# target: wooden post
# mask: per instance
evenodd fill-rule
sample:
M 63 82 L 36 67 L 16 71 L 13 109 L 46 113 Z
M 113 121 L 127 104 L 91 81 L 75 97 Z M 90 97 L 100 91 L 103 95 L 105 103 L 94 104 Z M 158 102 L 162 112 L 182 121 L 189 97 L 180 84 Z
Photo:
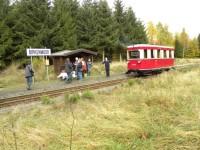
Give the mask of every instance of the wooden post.
M 47 79 L 49 82 L 49 74 L 48 67 L 49 63 L 47 57 L 48 56 L 45 56 L 45 60 L 46 72 Z
M 31 66 L 34 71 L 33 63 L 33 59 L 31 55 Z M 35 82 L 35 77 L 33 75 L 33 85 Z M 31 47 L 30 48 L 31 50 Z
M 122 56 L 120 52 L 120 62 L 122 62 Z
M 104 61 L 105 57 L 105 51 L 103 49 L 103 56 L 102 61 Z

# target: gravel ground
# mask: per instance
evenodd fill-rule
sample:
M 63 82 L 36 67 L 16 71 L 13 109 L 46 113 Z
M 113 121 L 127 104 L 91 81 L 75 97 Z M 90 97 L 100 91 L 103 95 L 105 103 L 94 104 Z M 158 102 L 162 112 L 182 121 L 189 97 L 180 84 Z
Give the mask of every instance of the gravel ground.
M 73 87 L 78 85 L 82 85 L 90 83 L 100 82 L 102 81 L 111 80 L 123 77 L 125 77 L 126 76 L 122 73 L 120 74 L 115 74 L 110 76 L 112 77 L 107 78 L 103 76 L 96 76 L 86 77 L 82 80 L 80 81 L 75 79 L 74 78 L 72 82 L 68 84 L 63 81 L 58 80 L 46 82 L 34 83 L 32 87 L 33 87 L 32 90 L 26 90 L 26 85 L 22 85 L 18 87 L 6 89 L 0 89 L 0 99 L 2 99 L 8 97 L 12 97 L 16 96 L 23 95 L 31 94 L 40 92 L 45 91 L 53 90 L 62 88 L 67 87 Z

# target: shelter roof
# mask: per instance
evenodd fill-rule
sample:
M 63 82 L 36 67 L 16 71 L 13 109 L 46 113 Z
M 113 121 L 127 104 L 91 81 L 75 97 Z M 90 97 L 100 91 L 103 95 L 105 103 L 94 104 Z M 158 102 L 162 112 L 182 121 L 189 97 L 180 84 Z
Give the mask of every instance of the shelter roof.
M 92 55 L 97 55 L 97 52 L 92 51 L 84 49 L 78 49 L 76 50 L 65 50 L 54 53 L 53 53 L 50 55 L 54 57 L 59 56 L 68 56 L 80 53 L 86 53 Z

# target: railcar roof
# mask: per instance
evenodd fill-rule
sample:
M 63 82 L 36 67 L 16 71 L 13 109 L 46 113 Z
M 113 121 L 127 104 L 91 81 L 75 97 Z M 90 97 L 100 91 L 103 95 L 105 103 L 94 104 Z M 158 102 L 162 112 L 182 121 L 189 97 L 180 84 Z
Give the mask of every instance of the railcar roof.
M 167 49 L 165 48 L 170 49 L 174 49 L 174 47 L 167 46 L 159 45 L 143 44 L 138 44 L 134 45 L 131 45 L 126 48 L 145 48 L 143 47 L 148 48 L 162 48 L 160 49 L 164 48 Z

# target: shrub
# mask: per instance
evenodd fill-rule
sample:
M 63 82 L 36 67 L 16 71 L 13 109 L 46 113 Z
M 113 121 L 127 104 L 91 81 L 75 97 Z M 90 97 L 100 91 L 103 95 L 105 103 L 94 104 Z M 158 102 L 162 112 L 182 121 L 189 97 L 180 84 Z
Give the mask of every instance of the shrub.
M 128 85 L 131 86 L 135 83 L 134 82 L 133 80 L 128 80 Z
M 45 105 L 52 104 L 55 102 L 53 101 L 47 96 L 42 96 L 41 98 L 42 104 L 47 104 Z
M 70 103 L 74 103 L 78 102 L 79 99 L 80 101 L 80 95 L 77 93 L 73 93 L 75 94 L 66 94 L 65 97 L 64 102 L 65 100 L 65 104 L 68 104 L 70 101 Z
M 77 94 L 73 94 L 69 96 L 69 101 L 73 103 L 79 102 L 77 101 L 80 100 L 80 96 Z
M 94 99 L 94 94 L 90 91 L 86 91 L 82 94 L 82 98 L 91 100 Z

